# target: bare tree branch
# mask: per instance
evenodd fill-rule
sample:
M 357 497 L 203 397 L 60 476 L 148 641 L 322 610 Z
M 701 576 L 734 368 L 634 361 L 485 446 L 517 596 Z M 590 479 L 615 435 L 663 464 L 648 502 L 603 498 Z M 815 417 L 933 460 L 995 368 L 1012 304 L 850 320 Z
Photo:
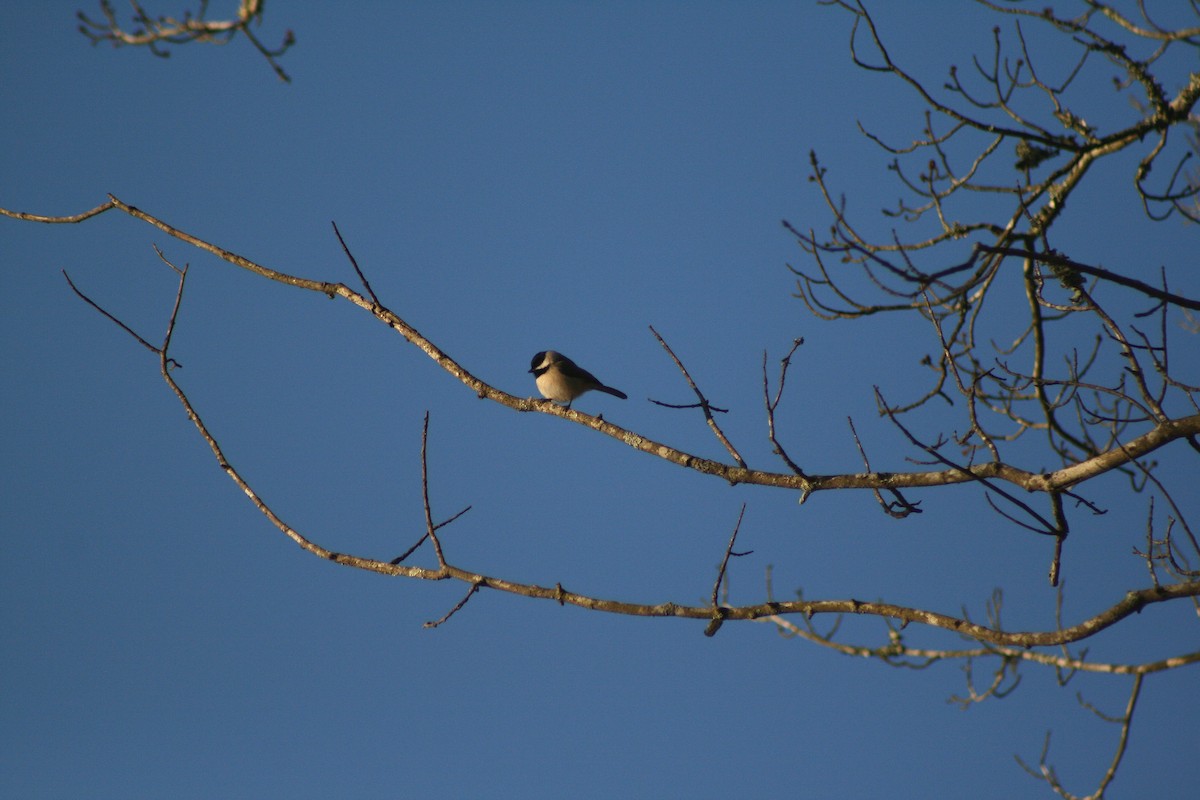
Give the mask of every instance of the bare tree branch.
M 609 436 L 635 449 L 695 471 L 723 479 L 732 484 L 743 483 L 812 492 L 840 489 L 899 489 L 940 486 L 990 479 L 1004 480 L 1028 491 L 1051 492 L 1061 490 L 1118 468 L 1172 442 L 1200 435 L 1200 414 L 1162 421 L 1145 433 L 1117 447 L 1053 472 L 1031 471 L 997 461 L 930 471 L 816 475 L 798 475 L 755 470 L 705 459 L 664 444 L 594 416 L 544 400 L 517 397 L 491 386 L 472 374 L 395 313 L 341 283 L 307 279 L 268 268 L 176 228 L 158 218 L 110 195 L 111 203 L 99 208 L 120 210 L 229 263 L 273 281 L 332 297 L 341 297 L 369 313 L 404 337 L 477 395 L 522 412 L 534 412 L 559 416 Z M 77 222 L 77 217 L 51 218 L 0 209 L 0 215 L 43 222 Z
M 186 10 L 181 18 L 166 16 L 152 17 L 138 0 L 131 0 L 133 29 L 125 30 L 120 23 L 110 0 L 99 0 L 103 20 L 94 20 L 81 11 L 76 15 L 81 23 L 78 30 L 95 45 L 105 41 L 114 47 L 129 46 L 144 46 L 155 56 L 166 58 L 172 54 L 162 46 L 179 46 L 193 42 L 221 45 L 227 44 L 240 33 L 245 36 L 264 58 L 281 81 L 290 82 L 291 78 L 276 61 L 296 42 L 292 30 L 287 30 L 280 46 L 274 49 L 267 48 L 252 31 L 250 23 L 261 24 L 263 13 L 263 0 L 241 0 L 236 20 L 206 21 L 208 0 L 200 0 L 196 14 Z

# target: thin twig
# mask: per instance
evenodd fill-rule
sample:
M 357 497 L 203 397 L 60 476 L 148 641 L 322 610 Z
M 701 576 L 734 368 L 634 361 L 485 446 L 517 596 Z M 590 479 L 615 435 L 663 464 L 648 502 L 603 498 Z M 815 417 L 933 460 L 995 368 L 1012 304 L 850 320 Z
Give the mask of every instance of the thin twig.
M 139 343 L 156 355 L 162 355 L 161 349 L 151 344 L 132 329 L 85 294 L 76 286 L 64 268 L 62 272 L 70 287 L 75 294 L 107 318 L 125 331 Z M 181 366 L 177 362 L 173 362 L 175 366 Z
M 720 588 L 725 576 L 728 563 L 731 557 L 740 557 L 748 555 L 754 551 L 734 552 L 733 547 L 739 532 L 747 505 L 743 503 L 719 568 L 717 577 L 713 587 L 711 601 L 713 613 L 712 619 L 705 630 L 705 636 L 712 637 L 719 629 L 723 621 L 722 607 L 719 602 Z
M 428 621 L 423 624 L 423 628 L 435 628 L 446 622 L 452 616 L 464 607 L 470 599 L 485 583 L 481 581 L 479 582 L 473 582 L 466 594 L 454 607 L 443 616 L 435 621 Z
M 800 337 L 793 340 L 792 347 L 781 360 L 778 387 L 773 401 L 770 397 L 767 370 L 767 354 L 764 349 L 762 366 L 763 382 L 763 394 L 767 417 L 768 427 L 768 436 L 774 451 L 797 476 L 804 477 L 804 471 L 793 461 L 777 438 L 775 422 L 775 413 L 781 401 L 788 371 L 791 364 L 791 359 L 798 348 L 804 344 L 804 339 Z
M 423 509 L 426 526 L 426 534 L 433 544 L 439 566 L 445 571 L 447 564 L 432 519 L 428 486 L 427 449 L 429 419 L 430 413 L 425 411 L 422 433 L 421 460 L 421 473 Z
M 414 545 L 409 548 L 402 554 L 389 562 L 392 564 L 399 564 L 406 560 L 414 552 L 429 538 L 428 532 L 425 532 Z M 444 521 L 433 526 L 435 531 L 452 523 L 467 512 L 473 507 L 469 505 L 463 509 Z
M 353 268 L 373 302 L 378 305 L 379 301 L 371 286 L 360 268 L 356 259 L 345 242 L 335 221 L 331 221 L 335 234 L 345 254 L 351 263 Z
M 919 502 L 909 502 L 897 489 L 888 489 L 896 501 L 889 504 L 882 496 L 878 487 L 873 487 L 873 494 L 881 507 L 888 515 L 901 520 L 913 513 L 923 513 L 919 507 Z M 862 459 L 867 472 L 871 472 L 871 466 L 868 457 L 857 433 L 852 417 L 847 416 L 847 419 L 854 441 Z
M 1053 525 L 1028 505 L 1005 490 L 996 486 L 989 479 L 973 474 L 969 468 L 959 465 L 942 455 L 935 446 L 926 444 L 917 439 L 899 420 L 876 386 L 875 391 L 881 407 L 890 420 L 905 436 L 914 445 L 923 450 L 939 462 L 966 475 L 968 475 L 1027 513 L 1041 524 L 1041 529 L 1023 523 L 1004 512 L 995 505 L 985 493 L 985 497 L 994 509 L 1012 521 L 1032 531 L 1048 535 L 1056 536 L 1060 534 Z
M 711 412 L 708 400 L 697 386 L 685 367 L 669 346 L 653 326 L 648 326 L 652 333 L 674 362 L 699 400 L 699 406 L 703 411 L 707 423 L 717 438 L 724 446 L 737 464 L 745 470 L 747 465 L 716 422 Z
M 697 408 L 704 408 L 705 404 L 701 403 L 675 404 L 657 400 L 653 398 L 648 398 L 651 403 L 663 407 L 679 410 Z M 716 413 L 729 413 L 729 409 L 721 408 L 709 403 L 706 408 Z
M 1121 729 L 1117 746 L 1112 760 L 1093 797 L 1102 797 L 1105 790 L 1115 776 L 1126 749 L 1134 714 L 1139 697 L 1144 675 L 1138 674 L 1134 678 L 1129 699 L 1121 723 Z

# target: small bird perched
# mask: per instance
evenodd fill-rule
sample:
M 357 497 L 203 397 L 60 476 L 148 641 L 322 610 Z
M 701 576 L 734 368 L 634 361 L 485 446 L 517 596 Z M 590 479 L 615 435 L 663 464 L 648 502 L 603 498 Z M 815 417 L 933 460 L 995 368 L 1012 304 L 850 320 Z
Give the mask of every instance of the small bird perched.
M 601 391 L 622 399 L 627 399 L 627 394 L 603 384 L 589 372 L 580 367 L 567 357 L 555 351 L 544 351 L 536 354 L 532 359 L 530 373 L 534 374 L 537 388 L 544 397 L 569 407 L 573 400 L 588 391 L 594 390 Z

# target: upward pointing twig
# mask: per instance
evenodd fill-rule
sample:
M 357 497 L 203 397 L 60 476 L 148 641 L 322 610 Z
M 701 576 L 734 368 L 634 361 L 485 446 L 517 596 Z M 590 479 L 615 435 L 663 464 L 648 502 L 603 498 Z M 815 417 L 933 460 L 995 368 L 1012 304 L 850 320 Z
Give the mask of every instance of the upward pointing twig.
M 748 555 L 754 551 L 734 552 L 733 547 L 739 532 L 741 524 L 747 505 L 743 503 L 733 531 L 718 571 L 718 575 L 713 588 L 711 601 L 713 612 L 713 616 L 705 630 L 705 635 L 709 637 L 713 636 L 724 622 L 724 611 L 719 602 L 719 595 L 721 586 L 724 579 L 728 563 L 730 558 Z
M 745 462 L 716 422 L 712 414 L 713 407 L 698 387 L 678 357 L 653 326 L 649 326 L 652 333 L 674 362 L 699 400 L 699 406 L 702 410 L 709 426 L 737 464 L 744 469 L 748 468 Z M 668 405 L 656 401 L 652 401 L 660 405 Z

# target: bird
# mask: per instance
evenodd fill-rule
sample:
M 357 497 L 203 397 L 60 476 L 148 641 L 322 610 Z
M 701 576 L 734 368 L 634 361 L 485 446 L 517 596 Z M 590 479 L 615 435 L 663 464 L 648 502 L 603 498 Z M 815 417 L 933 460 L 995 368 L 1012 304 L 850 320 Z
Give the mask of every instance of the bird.
M 592 374 L 579 366 L 569 358 L 555 351 L 550 350 L 537 353 L 531 361 L 530 373 L 534 375 L 538 391 L 545 397 L 560 404 L 564 404 L 569 408 L 573 400 L 588 391 L 594 390 L 603 392 L 622 399 L 627 399 L 627 395 L 619 390 L 603 384 Z

